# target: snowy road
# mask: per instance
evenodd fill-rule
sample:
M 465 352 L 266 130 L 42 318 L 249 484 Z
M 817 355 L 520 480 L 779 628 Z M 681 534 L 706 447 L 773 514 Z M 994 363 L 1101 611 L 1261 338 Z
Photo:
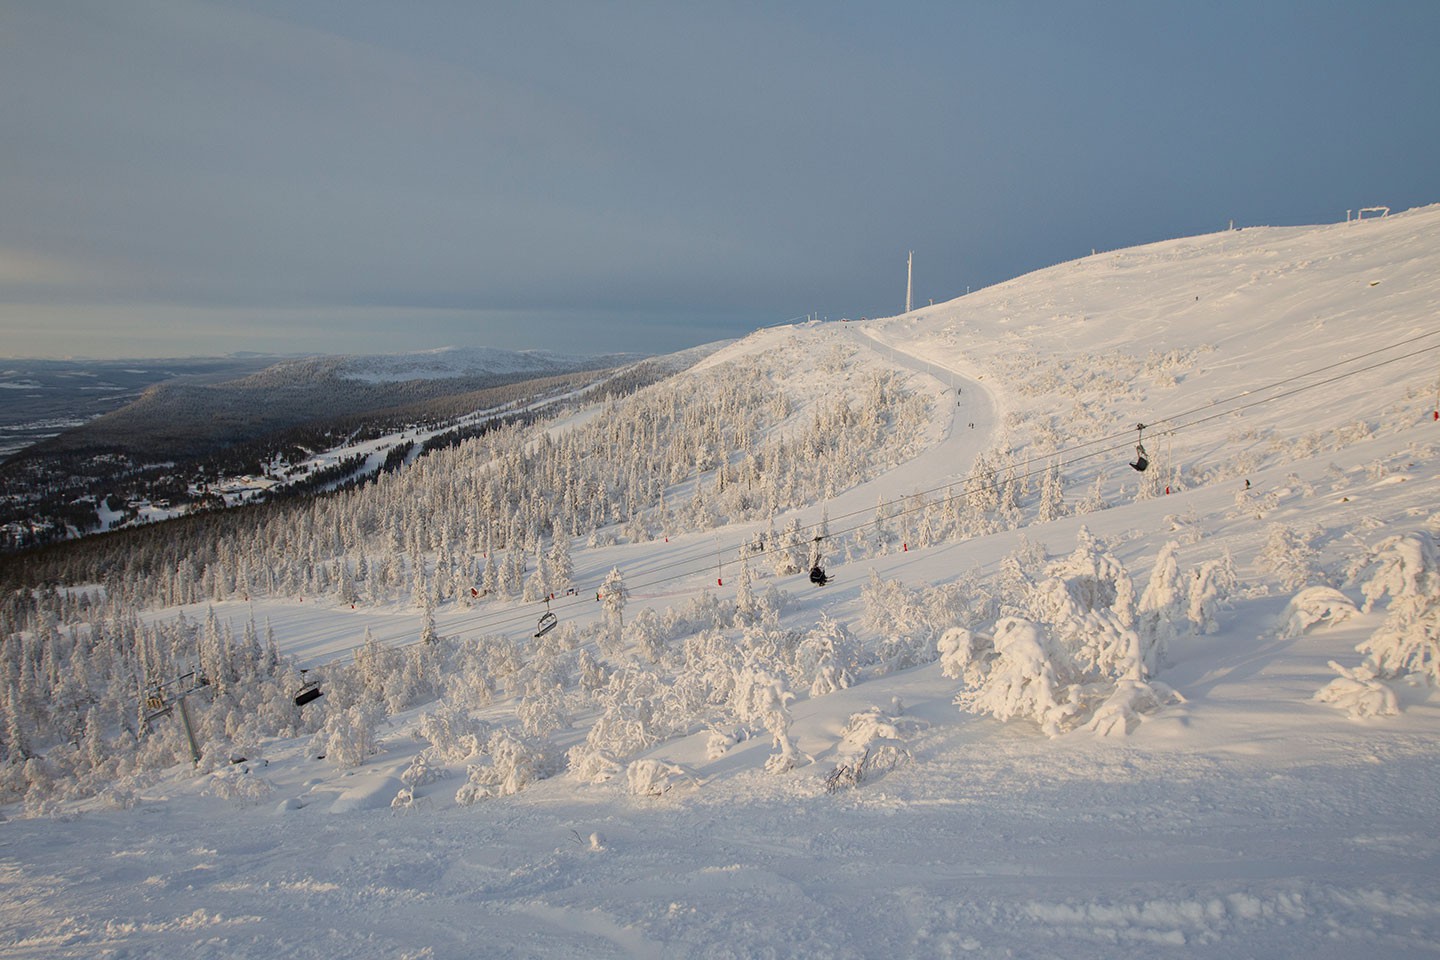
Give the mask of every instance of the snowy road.
M 875 352 L 901 369 L 933 379 L 933 384 L 925 384 L 939 395 L 937 402 L 943 405 L 944 421 L 943 434 L 932 447 L 890 473 L 858 486 L 834 498 L 827 504 L 832 520 L 847 515 L 873 513 L 877 499 L 893 500 L 917 491 L 930 490 L 968 477 L 976 457 L 992 442 L 996 426 L 994 400 L 982 384 L 970 379 L 934 360 L 914 355 L 887 344 L 870 334 L 863 323 L 844 324 L 842 329 L 857 346 Z

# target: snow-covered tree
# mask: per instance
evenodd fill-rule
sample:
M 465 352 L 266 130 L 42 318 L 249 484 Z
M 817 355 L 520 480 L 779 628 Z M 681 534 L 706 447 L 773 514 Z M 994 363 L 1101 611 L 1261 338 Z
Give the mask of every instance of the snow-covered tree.
M 1063 485 L 1058 458 L 1052 460 L 1044 473 L 1040 487 L 1040 498 L 1037 510 L 1037 520 L 1043 523 L 1058 519 L 1066 515 L 1063 493 Z
M 770 733 L 776 752 L 767 759 L 765 767 L 768 772 L 779 773 L 790 770 L 805 756 L 795 744 L 789 733 L 792 719 L 788 704 L 795 698 L 782 679 L 750 665 L 737 672 L 734 702 L 738 719 L 745 724 L 757 723 Z
M 989 714 L 1002 721 L 1022 717 L 1035 721 L 1048 735 L 1057 735 L 1070 727 L 1078 707 L 1069 699 L 1069 686 L 1077 674 L 1067 655 L 1043 624 L 1014 617 L 1003 617 L 995 624 L 992 642 L 993 656 L 983 684 L 961 692 L 954 702 L 966 711 Z
M 533 744 L 516 736 L 509 731 L 502 729 L 492 733 L 485 749 L 486 762 L 472 764 L 468 767 L 467 782 L 457 791 L 456 802 L 469 806 L 480 799 L 514 795 L 532 782 L 549 774 L 550 764 L 543 751 Z
M 628 591 L 625 586 L 623 576 L 618 567 L 613 567 L 600 588 L 600 595 L 605 617 L 605 623 L 603 637 L 603 649 L 606 654 L 612 656 L 617 655 L 623 648 L 622 638 L 624 621 L 623 614 L 628 597 Z
M 1173 551 L 1164 551 L 1142 610 L 1148 619 L 1137 628 L 1133 584 L 1122 564 L 1082 526 L 1075 551 L 1050 565 L 1024 598 L 1028 616 L 1001 615 L 989 633 L 956 626 L 943 634 L 938 645 L 944 675 L 963 679 L 966 686 L 954 701 L 966 711 L 991 714 L 998 719 L 1024 718 L 1034 721 L 1048 735 L 1057 735 L 1093 720 L 1092 730 L 1100 734 L 1127 732 L 1141 713 L 1150 712 L 1177 698 L 1173 691 L 1149 679 L 1160 666 L 1163 650 L 1156 641 L 1179 615 L 1179 573 L 1173 569 Z
M 777 576 L 788 576 L 801 572 L 803 563 L 807 558 L 806 544 L 801 541 L 799 517 L 791 517 L 776 539 L 769 542 L 775 566 L 774 571 Z
M 863 612 L 860 622 L 861 627 L 880 636 L 880 655 L 890 669 L 903 669 L 931 658 L 920 654 L 920 649 L 932 650 L 938 628 L 931 618 L 923 595 L 918 591 L 908 590 L 899 579 L 884 580 L 872 569 L 869 579 L 861 589 Z
M 1418 677 L 1432 686 L 1440 682 L 1440 549 L 1427 531 L 1389 537 L 1375 547 L 1367 564 L 1373 572 L 1361 587 L 1367 612 L 1388 595 L 1390 599 L 1387 617 L 1380 627 L 1355 648 L 1365 657 L 1357 667 L 1346 667 L 1331 660 L 1330 666 L 1341 676 L 1316 693 L 1314 700 L 1344 709 L 1354 718 L 1392 715 L 1400 712 L 1399 700 L 1391 684 L 1405 677 Z M 1348 615 L 1343 603 L 1323 604 L 1325 610 L 1339 610 L 1342 617 Z M 1311 611 L 1326 598 L 1320 597 L 1304 606 Z M 1302 599 L 1297 596 L 1292 608 Z
M 884 715 L 877 706 L 851 715 L 842 731 L 836 750 L 837 766 L 826 778 L 826 788 L 832 793 L 846 787 L 853 787 L 873 777 L 889 771 L 909 761 L 912 757 L 905 745 L 901 718 Z
M 547 689 L 522 697 L 516 708 L 516 715 L 526 736 L 535 739 L 544 738 L 556 731 L 568 727 L 570 723 L 566 708 L 567 702 L 562 689 L 557 686 L 552 686 Z
M 1285 590 L 1296 590 L 1309 584 L 1322 584 L 1326 581 L 1318 563 L 1318 554 L 1312 543 L 1311 536 L 1304 535 L 1283 524 L 1276 523 L 1269 525 L 1266 542 L 1257 557 L 1258 565 L 1276 578 Z
M 747 558 L 742 557 L 740 573 L 737 578 L 737 583 L 734 624 L 738 627 L 745 627 L 753 624 L 758 620 L 759 610 L 753 590 L 752 579 Z
M 1366 611 L 1387 594 L 1390 598 L 1387 617 L 1381 627 L 1357 648 L 1374 665 L 1377 676 L 1394 679 L 1408 674 L 1420 675 L 1433 684 L 1440 684 L 1440 551 L 1429 533 L 1421 532 L 1388 538 L 1380 543 L 1373 552 L 1377 569 L 1362 588 Z
M 794 659 L 795 674 L 799 682 L 807 684 L 811 697 L 818 697 L 850 687 L 856 680 L 856 667 L 858 659 L 858 649 L 853 637 L 843 624 L 823 615 L 821 621 L 807 633 L 795 650 Z
M 1219 629 L 1218 612 L 1227 605 L 1231 596 L 1237 588 L 1238 580 L 1231 555 L 1228 550 L 1221 557 L 1203 562 L 1194 569 L 1188 592 L 1187 616 L 1196 634 L 1211 634 Z
M 1359 612 L 1354 602 L 1340 591 L 1328 586 L 1317 586 L 1304 588 L 1292 598 L 1283 615 L 1284 623 L 1280 630 L 1280 637 L 1297 637 L 1303 635 L 1319 624 L 1337 624 L 1348 620 Z
M 1152 714 L 1171 703 L 1184 702 L 1184 698 L 1166 685 L 1157 681 L 1146 681 L 1132 676 L 1117 681 L 1112 692 L 1094 711 L 1085 728 L 1102 737 L 1127 735 L 1139 723 L 1143 715 Z
M 537 549 L 534 559 L 535 563 L 534 570 L 524 584 L 522 592 L 522 601 L 527 602 L 536 602 L 546 599 L 551 593 L 549 566 L 548 560 L 544 552 Z
M 571 773 L 586 782 L 609 778 L 618 772 L 620 762 L 657 743 L 672 731 L 663 723 L 661 706 L 667 693 L 667 687 L 658 675 L 650 671 L 627 668 L 611 673 L 603 689 L 595 691 L 601 714 L 590 727 L 584 742 L 571 749 L 567 755 Z
M 1344 711 L 1353 719 L 1393 716 L 1400 712 L 1399 699 L 1387 680 L 1379 674 L 1374 664 L 1367 660 L 1354 667 L 1346 667 L 1331 660 L 1328 665 L 1340 675 L 1317 692 L 1313 698 L 1316 702 L 1326 704 Z
M 439 704 L 434 710 L 421 714 L 417 736 L 428 742 L 428 748 L 441 762 L 452 763 L 463 761 L 479 753 L 488 739 L 491 731 L 488 724 L 472 716 L 467 710 L 446 701 Z
M 438 635 L 436 628 L 434 600 L 427 596 L 422 612 L 422 624 L 419 638 L 422 643 L 432 644 L 438 641 Z
M 1189 597 L 1180 573 L 1177 557 L 1179 544 L 1170 540 L 1161 549 L 1148 582 L 1138 604 L 1135 627 L 1140 639 L 1140 661 L 1143 668 L 1142 677 L 1157 674 L 1167 658 L 1171 646 L 1189 626 Z
M 342 603 L 354 604 L 359 601 L 360 597 L 354 578 L 345 559 L 341 557 L 338 562 L 339 572 L 339 581 L 338 590 L 340 599 Z
M 549 555 L 551 587 L 552 591 L 562 594 L 573 586 L 574 569 L 569 538 L 557 532 L 552 540 Z
M 631 762 L 626 769 L 626 776 L 629 792 L 634 796 L 660 797 L 682 782 L 696 783 L 695 776 L 681 765 L 653 759 L 641 759 Z
M 481 591 L 488 597 L 497 598 L 500 592 L 501 582 L 499 575 L 499 564 L 498 559 L 492 552 L 486 559 L 481 581 Z
M 1046 575 L 1064 580 L 1068 591 L 1081 610 L 1110 609 L 1121 624 L 1127 626 L 1133 623 L 1134 588 L 1132 580 L 1122 564 L 1114 556 L 1083 524 L 1077 533 L 1076 547 L 1071 554 L 1049 565 Z
M 382 706 L 376 701 L 364 700 L 328 714 L 324 727 L 316 737 L 316 746 L 331 763 L 342 769 L 360 766 L 378 751 L 377 729 L 384 716 Z

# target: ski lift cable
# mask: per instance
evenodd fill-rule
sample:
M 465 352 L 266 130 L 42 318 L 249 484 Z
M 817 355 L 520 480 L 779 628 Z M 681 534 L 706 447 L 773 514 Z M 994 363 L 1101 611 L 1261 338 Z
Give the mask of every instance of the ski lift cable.
M 1337 382 L 1399 362 L 1440 350 L 1440 344 L 1431 345 L 1270 396 L 1255 398 L 1246 403 L 1183 422 L 1186 417 L 1265 392 L 1393 349 L 1439 335 L 1440 331 L 1433 331 L 1363 354 L 1193 408 L 1164 418 L 1155 419 L 1146 425 L 1168 424 L 1167 436 L 1228 416 Z M 1043 474 L 1057 457 L 1062 468 L 1129 447 L 1129 430 L 1075 444 L 1012 464 L 1017 469 L 1041 463 L 1042 467 L 1014 473 L 1015 479 L 1026 479 Z M 888 516 L 892 518 L 947 504 L 970 492 L 972 484 L 995 481 L 999 471 L 987 470 L 942 485 L 877 504 L 876 509 L 899 504 L 903 508 Z M 502 631 L 529 621 L 530 613 L 517 610 L 500 615 L 487 613 L 455 622 L 452 627 L 473 630 Z M 628 589 L 644 589 L 694 577 L 701 569 L 672 572 L 666 576 L 632 583 Z M 816 531 L 826 524 L 872 512 L 862 509 L 798 528 L 801 532 Z M 823 539 L 840 537 L 870 525 L 874 518 L 818 536 Z M 905 499 L 944 491 L 947 495 L 939 500 L 923 502 L 917 506 L 904 507 Z M 751 553 L 762 556 L 793 548 L 767 545 Z M 1100 443 L 1122 439 L 1126 440 L 1081 454 L 1077 452 Z M 401 649 L 422 642 L 418 641 L 392 646 L 379 637 L 375 640 L 394 649 Z M 563 608 L 588 602 L 577 599 L 563 601 Z M 386 639 L 396 639 L 411 635 L 407 632 Z M 1079 455 L 1064 458 L 1068 452 Z
M 1215 405 L 1229 402 L 1281 387 L 1302 379 L 1381 354 L 1382 353 L 1426 339 L 1440 335 L 1440 330 L 1435 330 L 1386 345 L 1364 353 L 1309 370 L 1275 382 L 1200 406 L 1172 415 L 1168 418 L 1152 421 L 1151 425 L 1166 423 L 1203 411 Z M 1394 359 L 1401 360 L 1437 348 L 1438 344 Z M 1363 372 L 1357 369 L 1354 373 Z
M 1440 335 L 1439 330 L 1409 338 L 1372 351 L 1326 365 L 1256 388 L 1216 400 L 1163 418 L 1153 420 L 1147 426 L 1168 425 L 1167 436 L 1209 421 L 1326 385 L 1397 362 L 1440 349 L 1440 344 L 1432 345 L 1268 397 L 1256 396 L 1308 377 L 1426 339 Z M 1129 445 L 1128 430 L 1064 447 L 1041 456 L 1017 462 L 1013 466 L 1022 469 L 1016 479 L 1027 479 L 1044 472 L 1050 461 L 1060 458 L 1060 466 L 1064 467 L 1124 448 Z M 943 504 L 970 492 L 970 486 L 981 481 L 993 482 L 998 471 L 988 470 L 916 493 L 920 496 L 945 491 L 947 498 L 915 507 L 902 509 L 890 517 L 902 516 L 937 503 Z M 660 578 L 635 582 L 632 589 L 644 589 L 691 577 L 700 571 L 685 570 L 672 573 Z M 799 527 L 800 532 L 819 531 L 822 526 L 873 512 L 869 509 L 851 512 Z M 1181 423 L 1187 416 L 1252 397 L 1250 402 Z M 1065 458 L 1066 454 L 1107 442 L 1111 444 L 1081 455 Z M 832 538 L 869 525 L 871 519 L 863 523 L 830 533 Z M 752 552 L 762 556 L 790 547 L 767 546 Z M 880 502 L 873 510 L 904 503 L 904 498 Z M 1042 469 L 1022 470 L 1038 463 L 1046 464 Z M 1128 438 L 1122 443 L 1113 443 L 1121 438 Z
M 1440 334 L 1439 330 L 1414 337 L 1341 361 L 1313 369 L 1276 382 L 1218 399 L 1169 416 L 1149 421 L 1146 428 L 1168 425 L 1172 432 L 1245 410 L 1272 400 L 1282 399 L 1310 389 L 1330 384 L 1349 377 L 1440 349 L 1440 344 L 1433 345 L 1269 397 L 1258 398 L 1240 406 L 1217 412 L 1198 420 L 1180 422 L 1187 417 L 1255 396 L 1308 377 Z M 1021 468 L 1097 444 L 1114 442 L 1128 436 L 1131 431 L 1127 430 L 1061 447 L 1045 455 L 1016 462 L 1011 466 Z M 831 518 L 832 522 L 846 520 L 904 500 L 900 498 L 892 501 L 883 501 L 874 508 L 854 511 Z M 946 491 L 952 486 L 974 480 L 973 476 L 951 481 L 946 484 L 916 492 L 923 495 Z M 820 523 L 800 528 L 804 531 L 818 528 Z M 1107 447 L 1098 452 L 1108 452 L 1118 447 Z
M 1274 396 L 1255 398 L 1248 403 L 1183 423 L 1179 422 L 1183 417 L 1271 389 L 1338 366 L 1333 364 L 1260 388 L 1154 421 L 1149 426 L 1159 423 L 1169 424 L 1169 435 L 1210 421 L 1269 403 L 1439 349 L 1438 344 L 1298 387 Z M 1083 442 L 1017 463 L 1016 467 L 1042 466 L 1014 474 L 1015 479 L 1026 479 L 1043 474 L 1049 467 L 1049 462 L 1061 458 L 1058 465 L 1065 467 L 1128 448 L 1130 441 L 1127 432 Z M 905 497 L 883 502 L 876 508 L 901 504 L 903 508 L 889 517 L 894 518 L 937 506 L 943 506 L 970 493 L 973 484 L 996 481 L 998 471 L 986 470 L 932 489 L 918 492 L 920 496 L 945 490 L 947 496 L 937 501 L 928 501 L 912 507 L 903 507 Z M 517 612 L 493 619 L 488 613 L 454 624 L 454 626 L 499 630 L 525 623 L 530 615 Z M 659 578 L 641 580 L 630 585 L 629 589 L 644 589 L 694 577 L 701 569 L 675 571 Z M 874 523 L 872 519 L 820 536 L 832 538 L 845 535 Z M 768 545 L 752 553 L 763 556 L 794 548 Z M 1087 447 L 1123 437 L 1124 441 L 1084 453 L 1077 453 Z M 857 511 L 832 518 L 829 522 L 847 519 L 870 511 Z M 819 530 L 823 522 L 800 527 L 800 531 Z M 1064 454 L 1073 452 L 1078 454 L 1064 459 Z M 585 600 L 565 603 L 571 607 Z M 1364 356 L 1372 356 L 1384 350 L 1377 350 Z M 1424 338 L 1418 337 L 1404 342 L 1409 343 Z
M 1047 471 L 1051 462 L 1058 460 L 1060 467 L 1069 467 L 1081 462 L 1129 448 L 1129 431 L 1071 445 L 1046 455 L 1017 462 L 1016 467 L 1028 467 L 1041 462 L 1043 466 L 1013 474 L 1016 480 L 1030 479 Z M 998 471 L 986 470 L 940 486 L 878 504 L 875 509 L 900 504 L 902 508 L 887 518 L 892 519 L 935 507 L 942 507 L 972 492 L 972 488 L 979 483 L 994 483 L 998 477 Z M 1436 349 L 1440 349 L 1440 344 L 1404 356 L 1380 362 L 1358 370 L 1351 371 L 1272 397 L 1258 398 L 1240 407 L 1229 409 L 1186 423 L 1175 422 L 1185 415 L 1245 396 L 1253 396 L 1255 391 L 1220 400 L 1155 422 L 1170 423 L 1169 435 L 1208 421 L 1335 382 L 1357 374 Z M 476 629 L 501 630 L 528 622 L 529 614 L 517 611 L 497 617 L 493 614 L 483 614 L 454 623 L 452 627 Z M 658 578 L 641 580 L 628 585 L 628 589 L 646 589 L 692 578 L 702 571 L 698 568 L 673 572 Z M 869 526 L 875 520 L 868 520 L 816 537 L 820 539 L 840 537 Z M 942 499 L 922 502 L 914 506 L 904 506 L 905 499 L 943 491 L 947 494 Z M 783 546 L 768 545 L 752 552 L 753 555 L 766 556 L 781 550 L 792 550 L 796 544 Z M 1084 453 L 1077 452 L 1099 443 L 1120 438 L 1124 440 Z M 870 511 L 856 511 L 831 518 L 831 522 L 865 514 Z M 799 527 L 804 531 L 819 529 L 822 523 Z M 1073 452 L 1078 454 L 1064 459 L 1064 454 Z M 415 641 L 401 646 L 412 646 Z M 1293 382 L 1297 377 L 1283 382 Z
M 1246 404 L 1183 423 L 1178 422 L 1182 417 L 1248 396 L 1253 396 L 1256 390 L 1151 422 L 1147 427 L 1162 423 L 1170 425 L 1165 436 L 1172 439 L 1174 434 L 1209 421 L 1337 382 L 1350 377 L 1439 349 L 1438 344 L 1296 388 L 1274 396 L 1257 398 Z M 1033 457 L 1014 465 L 1021 468 L 1043 463 L 1039 468 L 1022 471 L 1014 475 L 1016 479 L 1027 479 L 1042 474 L 1049 469 L 1049 462 L 1098 443 L 1125 437 L 1125 441 L 1060 460 L 1059 465 L 1063 467 L 1128 448 L 1128 431 L 1062 448 L 1041 457 Z M 938 505 L 944 505 L 970 492 L 970 487 L 977 482 L 993 482 L 999 472 L 987 470 L 935 488 L 919 492 L 919 496 L 944 491 L 948 495 L 938 501 L 929 501 L 913 507 L 904 507 L 889 517 L 903 516 Z M 659 580 L 645 581 L 635 585 L 640 589 L 695 575 L 694 572 L 677 572 Z M 1338 366 L 1331 364 L 1302 375 L 1284 380 L 1260 389 L 1267 390 Z M 821 536 L 837 537 L 871 525 L 872 519 Z M 856 511 L 828 519 L 830 523 L 859 515 L 870 511 Z M 904 503 L 905 497 L 882 502 L 876 508 Z M 816 523 L 799 530 L 817 530 L 823 523 Z M 769 546 L 757 552 L 763 554 L 772 552 Z M 1416 337 L 1404 343 L 1413 342 L 1424 337 Z M 1384 351 L 1372 351 L 1367 357 Z M 959 492 L 953 492 L 956 487 L 963 487 Z
M 1375 370 L 1393 363 L 1413 358 L 1440 349 L 1440 343 L 1397 357 L 1381 361 L 1319 381 L 1304 385 L 1270 397 L 1261 398 L 1228 410 L 1217 412 L 1201 418 L 1181 423 L 1174 423 L 1179 416 L 1157 421 L 1154 423 L 1173 423 L 1174 431 L 1186 429 L 1245 410 L 1299 394 L 1322 386 L 1326 386 L 1359 374 Z
M 1276 396 L 1258 399 L 1240 407 L 1228 410 L 1182 424 L 1173 424 L 1167 432 L 1167 438 L 1188 428 L 1258 406 L 1339 381 L 1351 376 L 1438 349 L 1440 345 L 1435 345 L 1403 356 L 1384 361 L 1322 381 L 1306 385 Z M 1060 461 L 1060 466 L 1064 467 L 1105 454 L 1127 449 L 1128 441 Z M 946 504 L 955 497 L 948 497 L 940 500 L 927 502 L 915 507 L 905 508 L 889 516 L 893 517 L 902 516 L 937 505 Z M 1027 479 L 1044 473 L 1047 467 L 1015 474 L 1017 479 Z M 839 536 L 867 526 L 874 521 L 868 521 L 836 532 L 831 535 Z M 1074 447 L 1063 449 L 1057 453 L 1084 448 L 1085 443 Z M 1040 457 L 1021 462 L 1021 466 L 1034 464 Z M 940 490 L 949 490 L 948 486 L 921 493 L 936 492 Z M 1177 418 L 1172 417 L 1158 422 L 1170 422 Z M 977 478 L 973 476 L 962 482 L 967 483 Z M 996 471 L 987 471 L 987 475 L 993 475 Z M 1154 425 L 1147 423 L 1147 428 Z M 897 500 L 890 503 L 902 502 Z
M 917 505 L 906 507 L 890 515 L 887 519 L 905 516 L 935 507 L 946 506 L 973 491 L 967 489 L 933 501 L 925 501 Z M 1059 467 L 1065 467 L 1086 460 L 1127 449 L 1128 444 L 1124 443 L 1083 454 L 1064 461 L 1059 461 Z M 1014 480 L 1022 480 L 1043 475 L 1050 468 L 1048 464 L 1025 472 L 1014 474 Z M 874 521 L 868 520 L 834 532 L 832 536 L 839 537 L 870 526 Z M 993 482 L 995 471 L 987 471 L 985 475 L 974 479 Z
M 947 485 L 946 490 L 962 485 L 968 488 L 937 501 L 927 501 L 917 506 L 907 507 L 891 515 L 892 518 L 943 505 L 970 493 L 969 486 L 984 482 L 993 482 L 996 471 L 987 471 Z M 659 578 L 638 581 L 627 585 L 627 589 L 644 589 L 695 577 L 701 570 L 695 569 L 671 573 Z M 867 520 L 852 526 L 818 535 L 810 541 L 832 539 L 840 537 L 871 525 L 874 520 Z M 1127 444 L 1118 444 L 1063 461 L 1060 465 L 1064 466 L 1124 449 Z M 785 546 L 769 546 L 753 551 L 751 555 L 765 556 L 784 550 L 792 550 L 806 541 L 799 541 Z M 1016 475 L 1016 479 L 1025 479 L 1042 474 L 1050 467 L 1046 465 L 1028 472 Z M 903 503 L 901 499 L 889 503 Z

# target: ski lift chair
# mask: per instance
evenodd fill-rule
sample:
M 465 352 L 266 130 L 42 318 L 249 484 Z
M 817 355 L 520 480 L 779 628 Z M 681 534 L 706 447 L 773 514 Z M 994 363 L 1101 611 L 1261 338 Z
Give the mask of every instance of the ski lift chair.
M 821 547 L 825 535 L 816 535 L 814 539 L 811 553 L 812 565 L 809 575 L 810 582 L 818 586 L 823 586 L 828 582 L 829 578 L 822 566 L 822 558 Z
M 1138 424 L 1137 427 L 1138 434 L 1136 448 L 1136 460 L 1129 465 L 1137 471 L 1144 472 L 1148 467 L 1150 462 L 1143 446 L 1143 436 L 1144 424 Z
M 547 611 L 539 618 L 534 638 L 538 639 L 556 627 L 558 623 L 558 618 L 549 608 L 549 601 L 547 597 L 546 601 Z
M 294 703 L 297 707 L 301 707 L 323 696 L 319 681 L 309 681 L 302 686 L 294 697 Z

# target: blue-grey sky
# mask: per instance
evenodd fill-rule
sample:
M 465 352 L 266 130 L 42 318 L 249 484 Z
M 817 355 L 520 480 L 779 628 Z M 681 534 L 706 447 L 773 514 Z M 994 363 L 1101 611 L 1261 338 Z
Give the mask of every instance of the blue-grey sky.
M 889 315 L 903 309 L 906 251 L 915 250 L 915 302 L 938 301 L 1088 252 L 1242 225 L 1331 222 L 1372 203 L 1400 209 L 1440 201 L 1440 4 L 1434 0 L 1035 2 L 483 2 L 467 0 L 0 0 L 0 356 L 169 356 L 240 351 L 378 353 L 452 345 L 662 353 L 814 312 L 834 318 Z

